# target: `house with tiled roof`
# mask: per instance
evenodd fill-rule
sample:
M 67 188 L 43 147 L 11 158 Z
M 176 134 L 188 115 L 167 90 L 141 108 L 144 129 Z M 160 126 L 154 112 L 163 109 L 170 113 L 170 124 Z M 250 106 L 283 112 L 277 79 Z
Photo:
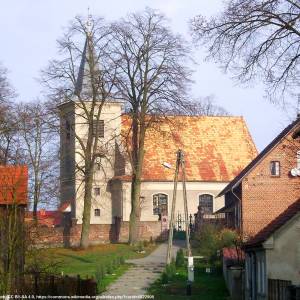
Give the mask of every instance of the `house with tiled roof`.
M 189 214 L 196 214 L 199 204 L 209 215 L 224 206 L 224 198 L 215 198 L 219 192 L 258 154 L 243 117 L 221 116 L 169 116 L 156 122 L 147 130 L 145 142 L 145 153 L 142 177 L 141 198 L 142 202 L 141 219 L 142 232 L 145 238 L 158 236 L 162 231 L 161 218 L 162 214 L 168 218 L 171 209 L 174 174 L 174 168 L 164 168 L 165 163 L 175 167 L 176 153 L 181 148 L 185 155 Z M 93 196 L 91 216 L 91 230 L 100 232 L 104 240 L 109 236 L 103 232 L 118 231 L 119 240 L 126 240 L 131 204 L 131 173 L 130 160 L 127 154 L 130 147 L 130 115 L 122 113 L 122 103 L 114 102 L 108 102 L 103 106 L 100 120 L 102 125 L 99 150 L 99 156 L 96 160 L 93 188 Z M 80 226 L 82 222 L 83 202 L 83 194 L 82 181 L 76 171 L 75 166 L 81 158 L 78 154 L 79 145 L 75 138 L 75 130 L 77 135 L 84 136 L 87 130 L 81 117 L 80 106 L 73 101 L 60 105 L 61 121 L 61 202 L 65 203 L 71 200 L 70 213 L 74 223 Z M 183 207 L 182 188 L 180 183 L 176 207 L 176 216 L 183 215 Z M 119 229 L 112 229 L 117 222 Z
M 300 293 L 300 276 L 299 272 L 300 268 L 299 243 L 300 229 L 300 199 L 298 199 L 279 215 L 262 229 L 251 239 L 244 245 L 245 257 L 245 300 L 256 299 L 299 299 Z
M 228 227 L 238 229 L 246 239 L 255 235 L 271 222 L 284 211 L 300 197 L 300 146 L 299 141 L 300 119 L 298 118 L 290 124 L 253 160 L 219 193 L 218 197 L 225 197 L 225 206 L 217 212 L 220 213 L 225 213 Z

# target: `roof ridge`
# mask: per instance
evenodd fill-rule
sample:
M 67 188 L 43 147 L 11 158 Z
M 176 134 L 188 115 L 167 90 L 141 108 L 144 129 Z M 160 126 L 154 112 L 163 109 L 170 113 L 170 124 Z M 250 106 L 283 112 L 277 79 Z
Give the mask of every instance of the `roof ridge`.
M 232 116 L 234 115 L 227 116 L 223 115 L 219 116 L 199 115 L 193 115 L 193 116 L 177 114 L 178 115 L 171 115 L 161 116 L 167 119 L 169 117 L 175 117 L 192 118 L 197 118 L 201 117 L 202 118 L 228 118 L 239 119 L 243 119 L 244 121 L 244 116 Z M 121 116 L 130 116 L 130 114 L 128 113 L 122 113 Z M 149 115 L 151 114 L 146 114 Z M 159 116 L 161 115 L 156 115 Z

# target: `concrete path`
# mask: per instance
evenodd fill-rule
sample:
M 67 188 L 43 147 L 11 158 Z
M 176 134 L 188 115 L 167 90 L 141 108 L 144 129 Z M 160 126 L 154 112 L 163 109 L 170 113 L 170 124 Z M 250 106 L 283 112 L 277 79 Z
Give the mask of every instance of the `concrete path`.
M 104 295 L 110 296 L 118 296 L 127 295 L 125 296 L 144 295 L 147 289 L 154 281 L 158 279 L 163 270 L 165 266 L 167 249 L 167 243 L 162 244 L 154 251 L 148 256 L 140 259 L 135 259 L 127 260 L 125 262 L 135 264 L 116 281 L 109 286 L 107 291 L 101 294 L 101 300 Z M 175 257 L 176 253 L 182 245 L 182 243 L 176 243 L 175 241 L 173 248 L 173 256 Z

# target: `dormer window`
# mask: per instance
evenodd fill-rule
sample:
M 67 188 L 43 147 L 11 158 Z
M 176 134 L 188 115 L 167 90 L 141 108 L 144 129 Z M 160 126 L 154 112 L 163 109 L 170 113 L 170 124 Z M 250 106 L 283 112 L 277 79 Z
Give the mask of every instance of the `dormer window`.
M 96 135 L 97 129 L 98 131 L 98 137 L 100 138 L 104 138 L 104 120 L 93 120 L 93 134 L 94 138 Z
M 270 172 L 271 176 L 280 176 L 280 162 L 278 161 L 271 161 L 270 164 Z

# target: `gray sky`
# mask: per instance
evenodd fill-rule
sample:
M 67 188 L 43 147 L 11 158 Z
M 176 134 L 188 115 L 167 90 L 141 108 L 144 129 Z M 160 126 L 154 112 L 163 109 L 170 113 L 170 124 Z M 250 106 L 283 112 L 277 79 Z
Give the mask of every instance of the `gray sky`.
M 57 53 L 56 40 L 62 35 L 64 27 L 77 15 L 87 15 L 88 6 L 92 14 L 102 16 L 108 20 L 113 20 L 126 15 L 128 13 L 144 9 L 146 6 L 157 9 L 164 13 L 170 20 L 172 28 L 189 39 L 188 21 L 195 15 L 200 13 L 208 16 L 219 11 L 222 6 L 222 0 L 211 0 L 207 1 L 195 0 L 116 0 L 105 1 L 97 0 L 50 0 L 46 1 L 36 0 L 14 0 L 6 1 L 2 0 L 0 8 L 0 19 L 1 37 L 0 60 L 9 70 L 9 78 L 19 94 L 18 99 L 26 101 L 38 97 L 41 87 L 35 78 L 39 78 L 39 71 L 46 66 L 49 59 L 55 58 Z M 219 68 L 213 63 L 204 62 L 205 54 L 202 49 L 195 49 L 195 59 L 198 65 L 192 66 L 196 71 L 193 77 L 195 82 L 192 91 L 193 98 L 211 95 L 215 96 L 215 103 L 223 107 L 233 115 L 240 115 L 244 117 L 254 140 L 260 151 L 293 119 L 295 114 L 288 114 L 264 99 L 263 86 L 256 84 L 248 88 L 239 86 L 230 78 L 230 74 L 223 74 Z

